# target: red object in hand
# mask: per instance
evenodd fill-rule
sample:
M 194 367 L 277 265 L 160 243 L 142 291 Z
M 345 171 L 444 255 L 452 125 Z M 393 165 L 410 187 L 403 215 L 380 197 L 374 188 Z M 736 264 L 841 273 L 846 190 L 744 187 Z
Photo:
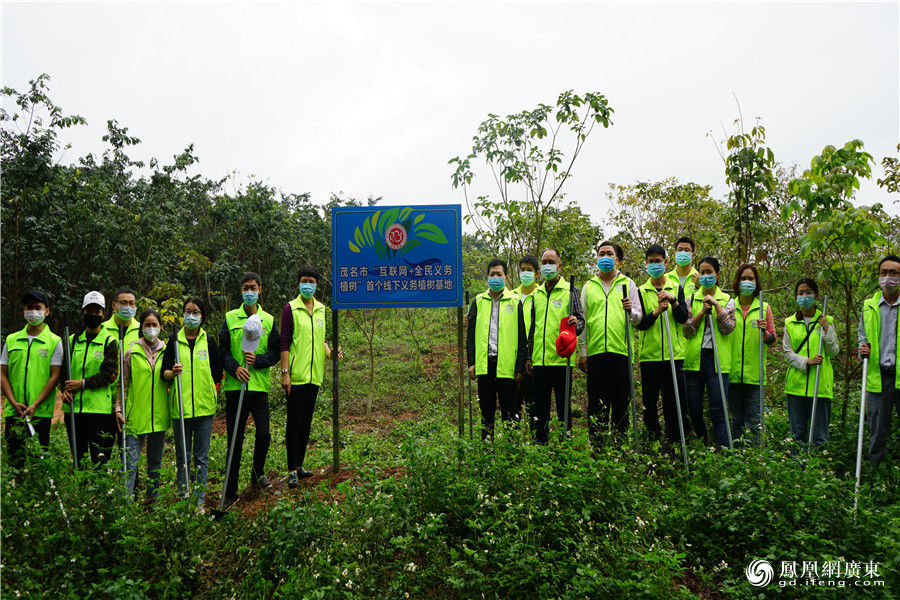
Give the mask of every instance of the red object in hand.
M 577 346 L 577 338 L 575 325 L 569 323 L 569 316 L 561 318 L 560 327 L 560 333 L 556 340 L 556 349 L 559 356 L 566 358 L 571 356 L 574 352 Z

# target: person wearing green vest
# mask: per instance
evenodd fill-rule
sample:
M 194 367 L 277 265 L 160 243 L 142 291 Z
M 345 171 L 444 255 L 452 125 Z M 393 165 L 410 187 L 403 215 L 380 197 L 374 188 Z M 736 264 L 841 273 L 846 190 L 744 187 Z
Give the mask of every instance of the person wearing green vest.
M 71 434 L 74 428 L 77 447 L 73 450 L 79 458 L 90 452 L 91 463 L 105 464 L 115 451 L 117 427 L 114 409 L 114 389 L 118 374 L 118 347 L 114 338 L 102 325 L 106 299 L 97 290 L 85 294 L 82 305 L 83 329 L 69 337 L 71 369 L 63 365 L 60 388 L 62 392 L 63 410 L 70 447 L 72 443 Z M 72 379 L 67 378 L 70 371 Z M 85 464 L 79 461 L 79 466 Z
M 733 332 L 735 325 L 735 311 L 733 299 L 719 288 L 717 281 L 720 269 L 719 261 L 713 257 L 704 257 L 699 264 L 699 288 L 692 293 L 686 304 L 690 315 L 683 328 L 687 342 L 684 366 L 686 384 L 687 402 L 694 431 L 704 444 L 708 443 L 706 422 L 704 418 L 703 401 L 704 387 L 709 397 L 709 410 L 712 423 L 715 444 L 720 447 L 728 445 L 724 401 L 719 385 L 713 348 L 712 335 L 716 336 L 719 363 L 726 395 L 729 383 L 729 372 L 731 361 L 731 340 L 728 336 Z M 709 332 L 707 314 L 713 314 L 714 332 Z
M 798 311 L 786 318 L 782 345 L 785 359 L 789 365 L 785 383 L 790 431 L 796 443 L 792 451 L 796 453 L 798 446 L 807 444 L 809 437 L 809 424 L 812 413 L 816 365 L 821 365 L 819 387 L 813 444 L 820 447 L 827 442 L 834 382 L 832 360 L 840 351 L 833 318 L 829 315 L 826 320 L 816 305 L 818 294 L 818 287 L 815 281 L 809 278 L 801 278 L 795 286 L 795 295 Z M 824 331 L 824 355 L 817 354 L 821 332 Z
M 549 438 L 549 424 L 552 392 L 555 396 L 557 415 L 561 422 L 565 419 L 566 358 L 558 354 L 556 344 L 562 319 L 567 317 L 568 325 L 574 326 L 576 336 L 584 329 L 584 317 L 578 292 L 560 275 L 561 261 L 557 249 L 549 248 L 542 253 L 540 270 L 544 283 L 535 290 L 533 296 L 533 306 L 526 350 L 525 372 L 534 375 L 534 414 L 531 418 L 531 426 L 538 444 L 546 444 Z M 566 429 L 571 429 L 571 410 Z M 572 308 L 571 315 L 569 311 L 570 300 Z
M 519 275 L 520 285 L 513 290 L 518 296 L 522 305 L 521 309 L 527 335 L 527 328 L 531 321 L 531 314 L 533 307 L 534 293 L 538 286 L 536 275 L 539 269 L 538 258 L 528 253 L 519 259 Z M 523 372 L 521 378 L 516 381 L 517 406 L 524 407 L 524 415 L 533 415 L 533 378 L 531 374 Z
M 103 327 L 112 339 L 116 341 L 117 348 L 121 347 L 125 353 L 140 338 L 138 322 L 135 317 L 137 308 L 135 293 L 127 287 L 121 287 L 115 292 L 111 306 L 111 317 L 103 322 Z M 111 415 L 109 419 L 103 424 L 106 428 L 105 435 L 110 435 L 118 438 L 117 445 L 121 446 L 121 440 L 115 417 Z M 112 389 L 115 401 L 120 401 L 119 395 L 120 391 L 118 376 L 119 365 L 117 369 L 117 375 Z
M 522 407 L 518 402 L 515 387 L 524 369 L 525 328 L 522 313 L 522 304 L 517 293 L 506 288 L 507 268 L 505 261 L 495 258 L 489 262 L 487 272 L 489 289 L 475 297 L 469 310 L 470 317 L 467 326 L 467 360 L 469 377 L 477 381 L 483 440 L 493 437 L 496 411 L 499 403 L 502 422 L 518 421 Z
M 665 275 L 675 283 L 675 284 L 684 288 L 686 298 L 690 296 L 696 289 L 699 285 L 699 272 L 692 265 L 695 249 L 695 244 L 692 238 L 684 236 L 678 239 L 675 246 L 675 259 L 676 267 Z
M 176 376 L 181 375 L 185 441 L 189 457 L 192 488 L 200 513 L 204 512 L 205 489 L 208 471 L 208 458 L 213 422 L 217 406 L 216 383 L 221 381 L 223 372 L 217 343 L 214 337 L 208 335 L 203 328 L 206 318 L 205 304 L 199 298 L 191 297 L 184 302 L 183 313 L 184 326 L 172 335 L 164 351 L 162 362 L 162 376 L 170 385 L 170 408 L 175 436 L 178 489 L 184 490 L 186 486 L 185 450 L 182 446 L 181 431 L 177 392 Z M 174 361 L 177 347 L 179 362 Z
M 24 294 L 21 301 L 26 325 L 23 329 L 7 336 L 0 355 L 0 389 L 6 400 L 4 410 L 8 465 L 20 470 L 25 465 L 25 444 L 30 434 L 24 421 L 29 418 L 43 449 L 49 448 L 50 428 L 54 410 L 55 389 L 63 359 L 63 347 L 60 337 L 54 334 L 44 321 L 50 314 L 49 300 L 45 294 L 38 290 L 30 290 Z
M 238 480 L 245 430 L 248 419 L 252 413 L 255 426 L 254 452 L 250 483 L 255 487 L 267 490 L 273 486 L 265 475 L 265 463 L 271 439 L 270 432 L 268 394 L 270 383 L 270 368 L 278 362 L 280 357 L 280 337 L 272 315 L 261 308 L 258 298 L 262 292 L 261 277 L 253 272 L 245 272 L 240 281 L 242 304 L 238 308 L 228 312 L 219 335 L 219 351 L 225 375 L 224 387 L 226 400 L 226 416 L 229 448 L 233 435 L 237 436 L 234 441 L 234 456 L 229 479 L 227 483 L 225 504 L 226 508 L 237 500 Z M 244 352 L 241 346 L 244 324 L 250 316 L 255 314 L 259 316 L 262 326 L 256 352 Z M 242 385 L 247 385 L 240 414 L 236 414 Z
M 683 287 L 666 275 L 666 252 L 661 245 L 654 244 L 645 249 L 646 269 L 650 278 L 638 288 L 643 317 L 637 327 L 638 333 L 637 352 L 640 364 L 644 424 L 651 435 L 658 438 L 662 434 L 657 407 L 661 391 L 666 438 L 670 444 L 680 441 L 675 389 L 671 369 L 669 346 L 663 314 L 668 313 L 669 325 L 677 381 L 683 381 L 684 346 L 675 334 L 688 319 Z M 682 404 L 681 412 L 684 430 L 690 430 L 684 396 L 680 396 Z
M 900 320 L 897 315 L 900 308 L 900 256 L 888 255 L 882 259 L 879 265 L 879 290 L 870 298 L 864 301 L 858 332 L 859 353 L 860 357 L 869 357 L 868 374 L 866 384 L 867 396 L 866 405 L 870 436 L 869 457 L 871 464 L 877 465 L 883 461 L 886 455 L 887 442 L 890 436 L 892 412 L 896 410 L 900 416 L 900 380 L 896 376 L 897 366 L 900 362 Z
M 600 440 L 600 433 L 608 427 L 612 413 L 612 425 L 618 433 L 625 432 L 629 425 L 628 414 L 630 367 L 628 360 L 626 318 L 635 327 L 640 323 L 643 316 L 637 286 L 632 280 L 619 270 L 624 260 L 624 253 L 620 245 L 605 240 L 599 244 L 597 264 L 599 273 L 584 283 L 580 297 L 586 325 L 579 339 L 579 367 L 587 376 L 589 435 L 595 446 Z
M 297 487 L 300 478 L 310 477 L 313 473 L 303 468 L 318 392 L 324 379 L 325 361 L 331 359 L 332 351 L 326 339 L 327 318 L 325 305 L 314 297 L 320 275 L 314 267 L 306 265 L 300 267 L 297 274 L 298 296 L 286 304 L 281 315 L 280 353 L 281 373 L 281 382 L 286 398 L 286 447 L 289 489 Z M 342 358 L 342 350 L 337 348 L 338 358 Z
M 166 433 L 171 423 L 169 400 L 169 385 L 162 377 L 162 356 L 166 344 L 159 338 L 161 327 L 161 318 L 158 312 L 151 308 L 142 312 L 138 320 L 141 339 L 125 351 L 123 377 L 126 401 L 125 412 L 123 416 L 121 403 L 117 403 L 117 416 L 124 432 L 126 445 L 126 486 L 129 493 L 133 495 L 141 451 L 146 442 L 148 479 L 147 500 L 153 500 L 158 490 Z
M 734 438 L 754 447 L 759 444 L 762 427 L 760 421 L 763 400 L 760 395 L 760 331 L 764 332 L 764 344 L 771 346 L 777 339 L 771 307 L 767 302 L 763 303 L 765 319 L 759 320 L 759 293 L 763 286 L 757 269 L 753 264 L 746 263 L 738 266 L 732 288 L 738 295 L 735 314 L 736 327 L 731 337 L 731 362 L 729 369 L 728 406 L 732 422 L 732 434 Z M 741 440 L 745 427 L 749 431 L 747 440 Z M 765 378 L 765 363 L 762 371 Z

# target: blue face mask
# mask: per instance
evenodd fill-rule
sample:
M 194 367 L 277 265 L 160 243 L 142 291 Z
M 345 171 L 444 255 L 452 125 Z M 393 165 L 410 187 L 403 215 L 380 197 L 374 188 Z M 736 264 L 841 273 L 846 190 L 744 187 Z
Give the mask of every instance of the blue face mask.
M 488 278 L 488 284 L 491 290 L 495 292 L 502 290 L 505 286 L 505 277 L 493 276 Z
M 753 294 L 756 289 L 756 283 L 753 281 L 741 281 L 739 285 L 741 295 L 745 296 L 749 296 Z
M 658 262 L 648 263 L 646 267 L 647 273 L 653 278 L 657 278 L 661 276 L 665 271 L 665 267 L 664 263 Z
M 680 266 L 685 266 L 689 265 L 691 261 L 692 253 L 687 251 L 678 251 L 675 255 L 675 259 L 676 263 Z
M 598 269 L 602 272 L 607 273 L 613 269 L 615 265 L 615 260 L 611 257 L 605 256 L 599 258 L 597 262 Z
M 316 290 L 316 284 L 309 282 L 304 282 L 299 284 L 299 292 L 303 298 L 307 299 L 313 296 Z
M 706 289 L 710 289 L 716 286 L 716 275 L 701 275 L 699 278 L 699 282 L 702 288 Z
M 117 310 L 118 315 L 121 319 L 126 321 L 131 319 L 135 316 L 136 312 L 136 307 L 124 306 L 119 306 Z
M 801 309 L 808 309 L 812 307 L 815 303 L 815 296 L 811 294 L 807 294 L 803 295 L 799 295 L 795 298 L 798 305 Z
M 535 278 L 535 274 L 531 271 L 520 271 L 520 280 L 523 285 L 528 286 L 533 285 Z
M 242 293 L 242 297 L 243 301 L 247 306 L 251 306 L 256 304 L 258 299 L 258 292 L 254 291 L 246 291 Z
M 191 314 L 185 313 L 183 316 L 185 328 L 186 327 L 190 329 L 195 329 L 199 327 L 201 323 L 202 319 L 202 315 Z
M 544 279 L 550 281 L 556 278 L 557 274 L 557 264 L 543 264 L 540 268 L 541 274 Z

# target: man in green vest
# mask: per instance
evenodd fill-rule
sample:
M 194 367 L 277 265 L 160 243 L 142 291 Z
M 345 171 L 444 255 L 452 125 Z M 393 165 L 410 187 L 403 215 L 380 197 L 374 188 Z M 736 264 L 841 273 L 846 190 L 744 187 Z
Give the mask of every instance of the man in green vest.
M 900 308 L 900 256 L 888 255 L 882 259 L 879 265 L 879 290 L 870 298 L 864 301 L 858 332 L 859 350 L 860 357 L 869 357 L 868 374 L 866 384 L 867 395 L 866 405 L 870 436 L 869 456 L 871 464 L 876 465 L 885 459 L 887 442 L 890 436 L 890 425 L 893 411 L 900 413 L 900 380 L 895 376 L 900 357 L 900 320 L 897 315 Z
M 629 380 L 630 376 L 626 336 L 626 319 L 630 319 L 632 325 L 637 326 L 643 316 L 637 287 L 633 281 L 618 270 L 624 260 L 624 253 L 620 245 L 605 240 L 599 245 L 597 264 L 599 273 L 585 283 L 580 296 L 586 324 L 579 343 L 579 368 L 587 374 L 589 432 L 593 444 L 598 444 L 600 432 L 608 427 L 612 412 L 612 425 L 619 433 L 628 429 L 628 405 L 630 390 Z
M 638 327 L 638 337 L 637 350 L 640 362 L 644 424 L 651 434 L 658 437 L 662 434 L 657 407 L 661 390 L 666 439 L 671 443 L 679 442 L 678 413 L 669 352 L 669 342 L 663 314 L 667 312 L 675 367 L 675 377 L 679 386 L 679 397 L 684 403 L 683 379 L 684 345 L 675 334 L 687 320 L 688 314 L 684 294 L 684 287 L 665 274 L 666 260 L 665 250 L 661 245 L 655 244 L 648 247 L 645 253 L 647 271 L 650 277 L 639 289 L 641 308 L 644 315 Z M 681 412 L 684 430 L 688 432 L 687 407 L 683 403 Z
M 563 318 L 567 318 L 568 324 L 575 327 L 575 335 L 580 334 L 584 328 L 584 318 L 578 292 L 560 274 L 562 264 L 557 249 L 549 248 L 541 255 L 540 270 L 544 283 L 535 290 L 533 296 L 533 307 L 526 350 L 526 371 L 534 376 L 534 416 L 530 419 L 537 443 L 546 444 L 549 437 L 549 425 L 551 401 L 551 392 L 555 395 L 557 415 L 561 422 L 565 419 L 566 358 L 557 352 L 556 341 L 560 334 L 560 325 Z M 571 427 L 571 412 L 566 427 L 568 431 Z M 571 374 L 569 382 L 571 390 Z M 569 308 L 571 302 L 571 314 Z
M 30 419 L 40 443 L 46 449 L 49 445 L 50 427 L 54 410 L 54 390 L 63 360 L 63 346 L 59 337 L 52 333 L 44 321 L 50 312 L 48 297 L 43 292 L 31 289 L 22 296 L 22 303 L 26 325 L 23 329 L 8 335 L 0 355 L 0 388 L 6 400 L 4 410 L 8 463 L 17 469 L 22 469 L 25 461 L 25 442 L 29 434 L 25 420 Z
M 677 241 L 675 247 L 675 259 L 676 267 L 665 275 L 675 283 L 685 289 L 685 297 L 688 298 L 699 285 L 699 272 L 693 267 L 692 263 L 695 251 L 695 244 L 692 238 L 685 236 L 681 236 Z
M 135 317 L 137 308 L 135 293 L 130 288 L 121 287 L 115 292 L 111 306 L 111 317 L 103 322 L 102 326 L 110 339 L 115 340 L 117 349 L 121 346 L 123 350 L 123 355 L 129 351 L 131 346 L 139 341 L 140 337 L 138 321 Z M 117 444 L 121 446 L 121 435 L 114 420 L 110 420 L 105 426 L 104 433 L 118 438 Z M 113 388 L 114 401 L 121 403 L 123 399 L 119 398 L 120 387 L 117 373 Z M 117 365 L 117 372 L 122 369 L 122 365 Z
M 470 307 L 467 328 L 467 351 L 469 378 L 477 380 L 479 404 L 482 416 L 482 440 L 493 436 L 496 409 L 499 403 L 502 421 L 507 422 L 520 419 L 521 407 L 517 400 L 515 385 L 524 369 L 524 351 L 525 333 L 521 302 L 518 295 L 506 287 L 507 267 L 505 261 L 494 258 L 488 265 L 488 290 L 476 296 Z
M 534 293 L 538 286 L 536 276 L 539 269 L 538 258 L 530 254 L 521 257 L 519 261 L 519 275 L 520 285 L 514 291 L 518 296 L 522 305 L 521 309 L 526 331 L 531 321 L 531 315 L 533 308 Z M 526 415 L 533 416 L 533 376 L 523 372 L 521 378 L 516 381 L 518 406 L 523 407 Z
M 251 485 L 264 489 L 272 488 L 272 484 L 265 475 L 265 463 L 270 443 L 268 392 L 270 385 L 270 368 L 280 361 L 280 337 L 272 315 L 263 310 L 259 303 L 259 297 L 262 292 L 260 275 L 247 271 L 240 280 L 241 306 L 227 313 L 219 337 L 220 356 L 225 373 L 226 416 L 229 448 L 233 434 L 237 436 L 234 442 L 234 452 L 229 480 L 226 487 L 225 502 L 226 508 L 237 500 L 238 477 L 245 429 L 248 418 L 252 413 L 256 431 L 253 464 L 251 474 Z M 242 350 L 243 327 L 248 318 L 255 314 L 259 316 L 262 326 L 259 336 L 257 350 L 264 349 L 263 353 L 246 352 Z M 236 413 L 242 385 L 247 385 L 240 414 Z

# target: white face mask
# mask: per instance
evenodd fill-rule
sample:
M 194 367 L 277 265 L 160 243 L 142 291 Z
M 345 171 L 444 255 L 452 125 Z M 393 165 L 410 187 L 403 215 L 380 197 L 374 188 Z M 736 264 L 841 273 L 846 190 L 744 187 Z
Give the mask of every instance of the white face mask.
M 147 327 L 143 329 L 142 334 L 148 343 L 153 343 L 158 337 L 160 332 L 160 328 Z
M 900 286 L 900 277 L 890 276 L 879 277 L 879 285 L 883 291 L 887 293 L 891 293 L 895 290 Z M 26 319 L 27 317 L 27 310 L 26 312 Z
M 25 310 L 24 313 L 25 320 L 32 326 L 36 326 L 40 325 L 43 321 L 45 317 L 45 312 L 42 310 Z

